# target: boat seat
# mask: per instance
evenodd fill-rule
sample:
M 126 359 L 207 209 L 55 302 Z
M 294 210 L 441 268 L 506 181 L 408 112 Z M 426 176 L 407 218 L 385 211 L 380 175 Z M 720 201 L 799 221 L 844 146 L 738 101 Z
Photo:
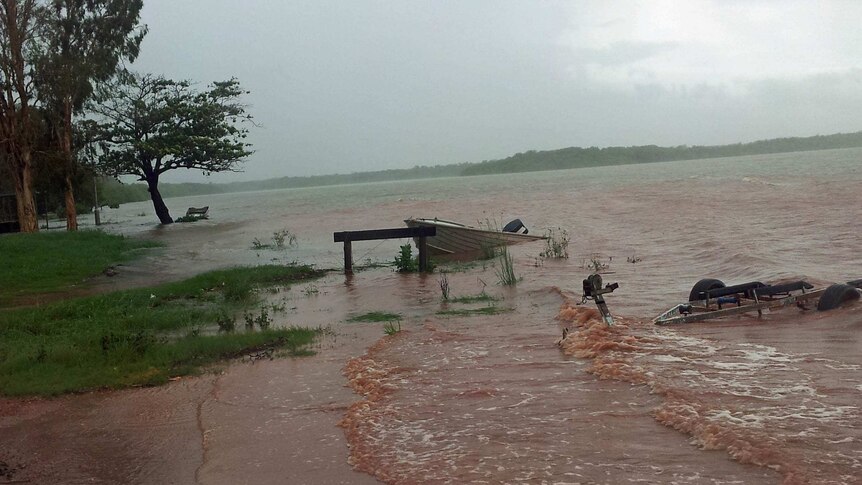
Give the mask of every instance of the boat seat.
M 712 299 L 739 294 L 743 294 L 747 297 L 752 297 L 752 290 L 765 287 L 766 285 L 761 282 L 756 281 L 747 283 L 723 287 L 705 291 L 699 293 L 697 299 L 702 300 L 708 298 Z
M 205 218 L 208 214 L 209 206 L 199 208 L 193 207 L 189 207 L 186 213 L 186 217 L 194 217 Z
M 793 291 L 800 291 L 813 288 L 813 285 L 801 280 L 799 281 L 776 285 L 771 285 L 759 288 L 753 290 L 758 297 L 763 296 L 772 296 L 780 294 L 788 294 Z

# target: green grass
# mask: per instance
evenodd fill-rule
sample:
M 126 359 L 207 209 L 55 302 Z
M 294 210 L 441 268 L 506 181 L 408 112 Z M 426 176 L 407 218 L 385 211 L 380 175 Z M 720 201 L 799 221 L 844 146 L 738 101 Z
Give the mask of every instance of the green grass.
M 394 266 L 394 263 L 388 262 L 373 261 L 369 259 L 360 264 L 354 264 L 353 268 L 355 272 L 374 269 L 381 268 L 390 267 Z
M 436 315 L 445 316 L 466 316 L 489 315 L 494 315 L 512 311 L 512 308 L 505 308 L 493 306 L 488 306 L 486 307 L 467 309 L 450 309 L 438 311 Z
M 392 322 L 391 321 L 384 324 L 384 333 L 390 336 L 394 335 L 398 333 L 402 330 L 401 327 L 400 321 Z
M 115 388 L 163 383 L 170 377 L 193 373 L 203 365 L 262 349 L 281 348 L 294 353 L 300 352 L 315 339 L 318 330 L 300 328 L 271 329 L 242 333 L 207 334 L 207 328 L 215 332 L 218 319 L 254 305 L 258 300 L 256 288 L 273 285 L 284 285 L 320 276 L 321 272 L 306 266 L 263 266 L 252 268 L 237 268 L 206 273 L 181 282 L 57 302 L 43 306 L 0 311 L 0 393 L 7 395 L 48 395 L 99 388 Z
M 505 246 L 500 249 L 498 261 L 500 266 L 496 271 L 500 285 L 511 286 L 516 284 L 521 279 L 515 275 L 513 258 Z
M 376 311 L 363 314 L 351 316 L 346 322 L 387 322 L 401 320 L 402 318 L 401 314 Z
M 475 295 L 471 295 L 451 298 L 447 301 L 450 303 L 466 304 L 470 303 L 483 302 L 494 302 L 500 300 L 495 297 L 483 292 Z
M 99 273 L 109 266 L 129 260 L 143 253 L 141 249 L 159 246 L 156 242 L 128 238 L 118 235 L 112 235 L 93 230 L 84 230 L 73 232 L 42 232 L 31 234 L 12 234 L 0 236 L 0 253 L 2 260 L 0 267 L 0 307 L 14 298 L 39 293 L 59 291 Z
M 441 262 L 440 265 L 441 272 L 452 273 L 461 273 L 466 272 L 486 264 L 486 262 L 477 260 L 459 261 L 451 261 Z

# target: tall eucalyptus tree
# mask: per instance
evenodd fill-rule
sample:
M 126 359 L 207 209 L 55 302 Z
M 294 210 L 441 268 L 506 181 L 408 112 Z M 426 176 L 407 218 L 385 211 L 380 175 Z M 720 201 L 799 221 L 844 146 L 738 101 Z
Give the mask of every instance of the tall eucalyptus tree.
M 22 232 L 38 232 L 37 213 L 33 195 L 33 151 L 34 129 L 32 121 L 33 106 L 35 97 L 30 59 L 36 40 L 37 0 L 0 0 L 0 91 L 0 162 L 6 164 L 15 189 L 19 225 Z
M 63 162 L 62 170 L 65 176 L 65 201 L 67 229 L 77 230 L 77 220 L 73 182 L 77 165 L 73 134 L 73 117 L 81 113 L 86 101 L 93 95 L 95 83 L 106 81 L 115 75 L 122 61 L 133 62 L 139 53 L 140 44 L 147 31 L 146 26 L 139 23 L 143 0 L 47 0 L 41 5 L 39 54 L 36 60 L 36 75 L 38 91 L 46 112 L 51 115 L 56 136 Z

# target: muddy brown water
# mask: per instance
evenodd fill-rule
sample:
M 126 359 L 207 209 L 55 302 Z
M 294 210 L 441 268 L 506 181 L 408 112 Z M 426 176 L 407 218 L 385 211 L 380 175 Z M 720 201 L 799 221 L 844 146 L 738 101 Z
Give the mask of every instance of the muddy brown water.
M 453 297 L 488 292 L 501 312 L 493 315 L 442 315 L 442 310 L 483 308 L 488 302 L 464 304 L 442 302 L 438 275 L 399 275 L 386 268 L 364 271 L 349 279 L 337 274 L 267 297 L 286 308 L 276 316 L 278 323 L 331 326 L 315 357 L 227 363 L 219 371 L 156 388 L 92 393 L 46 400 L 3 400 L 0 415 L 0 460 L 17 470 L 13 478 L 39 483 L 834 483 L 862 483 L 862 377 L 862 304 L 824 313 L 795 309 L 668 328 L 651 325 L 651 317 L 684 299 L 698 278 L 713 277 L 732 283 L 804 278 L 817 285 L 862 277 L 862 150 L 854 149 L 691 162 L 222 195 L 168 200 L 173 211 L 210 204 L 210 221 L 159 228 L 140 215 L 146 204 L 128 205 L 106 214 L 109 230 L 162 240 L 168 247 L 97 283 L 103 289 L 180 278 L 198 271 L 232 264 L 301 261 L 334 268 L 340 264 L 341 247 L 331 242 L 333 231 L 400 226 L 405 217 L 435 217 L 470 222 L 521 218 L 534 233 L 549 227 L 564 227 L 571 236 L 568 259 L 540 259 L 541 242 L 511 247 L 520 281 L 513 289 L 499 286 L 492 262 L 447 274 Z M 607 300 L 619 324 L 606 328 L 589 305 L 576 305 L 591 260 L 606 264 L 604 279 L 621 285 Z M 347 323 L 348 316 L 368 311 L 385 311 L 403 314 L 401 334 L 384 338 L 381 323 Z M 404 240 L 354 244 L 355 260 L 391 260 Z M 297 234 L 300 245 L 280 251 L 251 247 L 284 227 Z M 557 346 L 565 327 L 572 332 Z

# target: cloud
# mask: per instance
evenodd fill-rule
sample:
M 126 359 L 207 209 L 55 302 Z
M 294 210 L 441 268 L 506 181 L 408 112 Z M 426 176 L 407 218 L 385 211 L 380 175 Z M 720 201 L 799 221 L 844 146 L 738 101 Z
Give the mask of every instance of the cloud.
M 742 94 L 750 82 L 767 79 L 802 79 L 820 74 L 843 71 L 862 67 L 862 31 L 852 25 L 852 19 L 862 18 L 862 2 L 733 2 L 698 0 L 682 2 L 659 1 L 611 2 L 599 4 L 577 4 L 570 12 L 570 24 L 560 37 L 560 43 L 570 50 L 569 64 L 566 68 L 577 80 L 624 89 L 631 89 L 640 84 L 656 84 L 666 87 L 702 85 L 719 86 L 732 93 Z
M 861 130 L 862 94 L 862 1 L 732 0 L 527 2 L 515 0 L 441 0 L 436 2 L 303 0 L 292 2 L 249 2 L 239 16 L 232 0 L 151 0 L 143 10 L 150 30 L 135 69 L 206 82 L 237 76 L 252 93 L 245 99 L 261 128 L 253 129 L 249 139 L 256 151 L 242 175 L 222 174 L 206 180 L 217 181 L 385 169 L 501 158 L 517 152 L 574 146 L 710 144 Z

